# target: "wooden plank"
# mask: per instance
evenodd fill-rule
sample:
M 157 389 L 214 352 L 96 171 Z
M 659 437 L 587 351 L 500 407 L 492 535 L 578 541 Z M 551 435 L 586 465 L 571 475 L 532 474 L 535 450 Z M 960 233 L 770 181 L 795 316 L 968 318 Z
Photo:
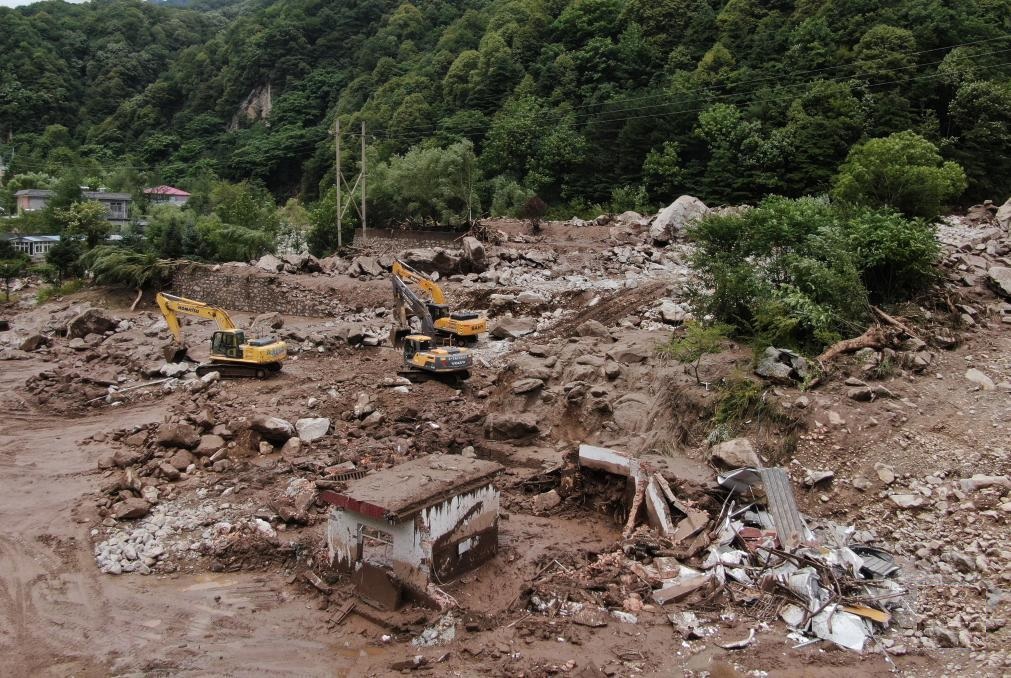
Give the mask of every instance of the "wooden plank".
M 790 549 L 797 548 L 805 542 L 805 527 L 797 505 L 794 493 L 788 477 L 784 469 L 776 467 L 760 469 L 760 473 L 766 493 L 769 512 L 772 516 L 779 539 L 784 548 Z

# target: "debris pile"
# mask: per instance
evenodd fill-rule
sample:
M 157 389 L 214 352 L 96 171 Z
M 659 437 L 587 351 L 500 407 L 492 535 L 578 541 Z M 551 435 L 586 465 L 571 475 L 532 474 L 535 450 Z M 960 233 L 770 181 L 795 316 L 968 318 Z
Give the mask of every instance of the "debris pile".
M 692 487 L 650 463 L 607 448 L 580 445 L 578 456 L 579 468 L 588 479 L 602 472 L 626 479 L 627 516 L 619 548 L 573 568 L 555 559 L 534 579 L 527 608 L 541 615 L 570 617 L 574 624 L 603 627 L 610 620 L 636 624 L 639 614 L 676 605 L 702 611 L 734 605 L 760 623 L 782 618 L 800 644 L 822 639 L 859 653 L 869 648 L 879 630 L 888 628 L 894 614 L 905 611 L 905 589 L 893 578 L 900 571 L 891 555 L 877 546 L 853 543 L 854 530 L 823 521 L 813 531 L 800 513 L 786 472 L 780 468 L 732 468 L 708 488 Z M 669 618 L 688 639 L 702 637 L 697 617 L 686 618 L 684 612 L 671 612 Z M 758 460 L 754 455 L 726 453 L 718 456 L 727 467 Z M 754 626 L 748 638 L 733 645 L 744 648 L 754 639 Z M 699 490 L 704 488 L 706 496 L 693 501 Z

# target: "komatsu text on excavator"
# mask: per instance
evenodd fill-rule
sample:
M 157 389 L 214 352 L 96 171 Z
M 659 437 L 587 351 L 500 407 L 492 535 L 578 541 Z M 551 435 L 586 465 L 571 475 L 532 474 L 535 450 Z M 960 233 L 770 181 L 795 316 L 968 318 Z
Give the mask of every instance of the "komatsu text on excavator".
M 165 293 L 157 293 L 156 300 L 174 338 L 174 344 L 171 348 L 174 355 L 170 359 L 177 359 L 187 352 L 178 315 L 186 315 L 215 320 L 219 329 L 212 336 L 209 362 L 200 364 L 196 371 L 199 376 L 216 370 L 223 377 L 249 377 L 264 378 L 270 374 L 280 371 L 282 362 L 287 358 L 286 343 L 276 338 L 268 338 L 247 340 L 244 331 L 238 328 L 225 310 L 205 303 Z

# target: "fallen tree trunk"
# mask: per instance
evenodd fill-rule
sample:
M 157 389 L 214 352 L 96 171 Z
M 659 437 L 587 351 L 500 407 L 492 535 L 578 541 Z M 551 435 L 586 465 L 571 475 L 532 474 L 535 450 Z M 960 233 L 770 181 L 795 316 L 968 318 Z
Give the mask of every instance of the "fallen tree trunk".
M 871 348 L 878 350 L 884 348 L 886 341 L 885 333 L 880 325 L 875 324 L 861 335 L 857 337 L 840 341 L 827 348 L 817 359 L 822 362 L 828 362 L 841 355 L 855 352 L 864 348 Z

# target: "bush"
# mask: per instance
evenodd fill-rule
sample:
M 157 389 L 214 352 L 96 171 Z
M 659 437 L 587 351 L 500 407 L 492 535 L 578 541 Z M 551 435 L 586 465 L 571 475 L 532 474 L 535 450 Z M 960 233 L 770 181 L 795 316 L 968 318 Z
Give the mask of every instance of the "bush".
M 84 288 L 84 282 L 79 279 L 71 279 L 57 285 L 49 285 L 38 290 L 36 294 L 36 299 L 37 303 L 41 304 L 46 302 L 53 298 L 65 296 L 75 293 Z
M 933 218 L 938 215 L 943 204 L 958 197 L 965 190 L 967 183 L 965 172 L 956 162 L 944 162 L 936 146 L 926 139 L 911 131 L 902 131 L 883 138 L 872 139 L 851 149 L 834 182 L 833 196 L 843 201 L 859 205 L 893 207 L 908 215 Z
M 697 383 L 702 383 L 698 373 L 699 364 L 704 355 L 719 352 L 726 337 L 733 328 L 722 323 L 706 326 L 692 320 L 685 323 L 682 337 L 673 337 L 670 342 L 659 347 L 657 351 L 660 356 L 672 358 L 685 365 L 685 372 L 691 366 Z
M 931 225 L 922 220 L 908 220 L 896 211 L 836 205 L 814 198 L 791 199 L 772 197 L 744 213 L 709 216 L 688 231 L 698 247 L 692 259 L 700 272 L 702 287 L 693 291 L 698 309 L 734 326 L 738 334 L 754 337 L 762 343 L 814 351 L 862 328 L 867 318 L 868 301 L 900 301 L 925 288 L 932 281 L 939 251 Z
M 754 336 L 770 343 L 814 350 L 833 341 L 867 315 L 867 297 L 854 258 L 839 224 L 838 211 L 825 201 L 809 198 L 796 200 L 775 197 L 764 200 L 757 208 L 740 213 L 709 216 L 689 230 L 698 247 L 692 261 L 699 271 L 703 289 L 694 289 L 696 306 L 720 320 L 734 326 L 739 334 Z
M 491 216 L 500 216 L 518 217 L 525 203 L 534 196 L 533 191 L 525 188 L 513 179 L 500 175 L 489 181 L 491 194 Z
M 934 226 L 924 219 L 908 220 L 896 211 L 859 210 L 850 214 L 846 222 L 846 232 L 860 269 L 863 281 L 874 301 L 894 302 L 905 299 L 930 285 L 937 277 L 936 261 L 941 254 Z

